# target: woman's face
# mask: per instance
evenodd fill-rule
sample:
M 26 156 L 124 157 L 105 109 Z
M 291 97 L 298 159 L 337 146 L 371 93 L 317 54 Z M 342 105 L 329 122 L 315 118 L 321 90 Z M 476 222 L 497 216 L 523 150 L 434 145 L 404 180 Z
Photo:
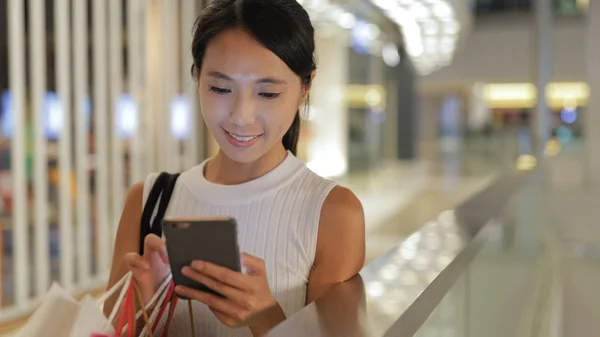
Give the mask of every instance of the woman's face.
M 304 88 L 299 77 L 277 56 L 241 29 L 229 29 L 215 36 L 208 44 L 199 79 L 199 91 L 201 108 L 205 122 L 223 152 L 234 161 L 246 163 L 255 161 L 274 149 L 278 150 L 283 148 L 282 139 L 292 123 L 296 113 L 307 93 L 308 88 Z

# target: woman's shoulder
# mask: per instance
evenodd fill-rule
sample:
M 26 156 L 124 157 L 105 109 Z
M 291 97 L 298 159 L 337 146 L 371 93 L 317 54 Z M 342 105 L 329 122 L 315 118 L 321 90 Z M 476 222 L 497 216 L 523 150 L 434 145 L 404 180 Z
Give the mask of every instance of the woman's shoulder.
M 322 247 L 337 247 L 341 249 L 345 247 L 354 247 L 360 255 L 364 255 L 365 225 L 365 221 L 364 212 L 362 204 L 358 198 L 350 189 L 338 185 L 331 190 L 324 202 L 321 211 L 319 224 L 318 245 L 318 249 L 322 251 Z
M 364 225 L 364 213 L 362 204 L 356 195 L 348 188 L 336 184 L 327 196 L 324 201 L 321 216 L 327 218 L 336 218 L 340 217 L 353 220 L 350 221 L 360 226 Z M 334 221 L 335 224 L 341 221 L 335 221 Z

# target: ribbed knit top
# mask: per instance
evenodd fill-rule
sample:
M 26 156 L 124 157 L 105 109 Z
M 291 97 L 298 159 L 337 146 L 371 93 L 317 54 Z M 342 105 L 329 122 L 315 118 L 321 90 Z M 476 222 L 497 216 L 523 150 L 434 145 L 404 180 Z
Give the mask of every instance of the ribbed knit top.
M 210 182 L 204 178 L 204 168 L 208 160 L 182 174 L 175 187 L 166 215 L 181 217 L 226 216 L 235 218 L 238 225 L 238 243 L 241 251 L 262 258 L 265 262 L 270 289 L 288 317 L 305 306 L 308 277 L 314 262 L 320 215 L 323 202 L 332 189 L 336 186 L 335 182 L 321 177 L 309 170 L 306 165 L 289 152 L 284 161 L 268 173 L 254 180 L 238 185 L 221 185 Z M 230 329 L 219 322 L 205 305 L 195 302 L 194 308 L 197 336 L 252 336 L 248 328 Z M 187 305 L 181 301 L 176 311 L 169 333 L 174 336 L 191 336 Z M 144 203 L 153 184 L 159 174 L 151 174 L 144 182 Z

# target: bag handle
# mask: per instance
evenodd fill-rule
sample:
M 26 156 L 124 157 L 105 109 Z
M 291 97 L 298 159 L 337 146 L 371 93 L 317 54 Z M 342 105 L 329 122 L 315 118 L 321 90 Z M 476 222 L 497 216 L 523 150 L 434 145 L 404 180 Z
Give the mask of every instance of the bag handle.
M 140 237 L 138 253 L 143 256 L 144 250 L 144 241 L 147 235 L 151 233 L 155 234 L 160 237 L 162 236 L 162 221 L 166 212 L 169 202 L 174 190 L 176 182 L 180 174 L 174 174 L 172 175 L 165 172 L 159 174 L 150 192 L 143 209 L 140 224 Z M 158 208 L 156 216 L 153 221 L 151 220 L 158 203 Z
M 136 299 L 139 295 L 136 295 L 137 289 L 137 285 L 133 280 L 125 290 L 126 294 L 121 310 L 121 314 L 118 328 L 122 331 L 129 331 L 134 324 L 142 317 L 147 324 L 143 328 L 139 336 L 143 336 L 148 334 L 148 332 L 156 332 L 160 318 L 159 312 L 164 311 L 162 308 L 167 306 L 167 300 L 174 295 L 174 286 L 170 275 L 165 279 L 151 299 L 145 306 L 141 302 L 141 296 L 137 300 L 140 304 L 141 308 L 137 312 L 134 307 Z M 157 304 L 149 316 L 148 311 L 155 302 Z M 154 321 L 154 326 L 151 325 Z M 136 330 L 134 325 L 133 330 Z
M 118 313 L 122 305 L 133 280 L 132 279 L 132 273 L 128 272 L 112 287 L 95 302 L 99 306 L 103 305 L 105 301 L 114 295 L 119 289 L 121 291 L 117 300 L 108 318 L 108 324 L 112 324 Z M 156 292 L 151 298 L 145 306 L 146 311 L 160 299 L 159 303 L 165 300 L 161 297 L 172 281 L 172 274 L 169 273 L 163 281 Z M 142 315 L 141 311 L 135 315 L 137 320 Z
M 146 334 L 151 337 L 154 336 L 153 331 L 148 315 L 147 311 L 143 302 L 142 296 L 139 287 L 136 282 L 135 284 L 134 282 L 134 293 L 136 298 L 136 302 L 140 304 L 143 320 L 144 318 L 145 328 L 149 330 Z M 139 336 L 143 336 L 145 335 L 141 335 Z
M 168 179 L 168 174 L 162 172 L 156 179 L 147 199 L 143 209 L 142 214 L 140 225 L 140 237 L 139 248 L 138 252 L 143 256 L 144 241 L 145 237 L 150 233 L 151 221 L 156 206 Z
M 172 174 L 174 175 L 169 175 L 168 180 L 164 189 L 162 193 L 161 198 L 158 209 L 157 214 L 150 230 L 151 233 L 157 235 L 158 237 L 162 237 L 162 223 L 171 198 L 175 188 L 175 186 L 180 174 Z
M 101 305 L 109 298 L 119 289 L 118 285 L 122 286 L 121 287 L 121 291 L 117 300 L 113 307 L 112 311 L 108 318 L 107 324 L 112 324 L 118 313 L 121 306 L 126 296 L 131 281 L 132 275 L 130 271 L 108 291 L 102 298 L 97 301 L 98 305 Z
M 131 272 L 128 272 L 117 282 L 100 297 L 96 302 L 97 305 L 100 306 L 102 305 L 120 289 L 122 289 L 126 282 L 128 282 L 130 277 L 131 277 Z M 116 306 L 121 304 L 120 303 L 116 303 L 115 307 Z

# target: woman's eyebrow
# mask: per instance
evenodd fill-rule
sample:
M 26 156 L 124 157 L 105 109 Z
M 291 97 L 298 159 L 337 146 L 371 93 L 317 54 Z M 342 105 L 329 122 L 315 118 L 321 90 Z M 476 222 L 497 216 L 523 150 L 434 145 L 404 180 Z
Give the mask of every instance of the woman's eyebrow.
M 284 80 L 270 77 L 265 77 L 267 78 L 262 78 L 255 81 L 255 83 L 264 84 L 286 84 L 288 83 Z M 208 73 L 208 76 L 218 79 L 226 80 L 230 81 L 234 80 L 231 77 L 223 73 L 216 71 L 212 71 Z

